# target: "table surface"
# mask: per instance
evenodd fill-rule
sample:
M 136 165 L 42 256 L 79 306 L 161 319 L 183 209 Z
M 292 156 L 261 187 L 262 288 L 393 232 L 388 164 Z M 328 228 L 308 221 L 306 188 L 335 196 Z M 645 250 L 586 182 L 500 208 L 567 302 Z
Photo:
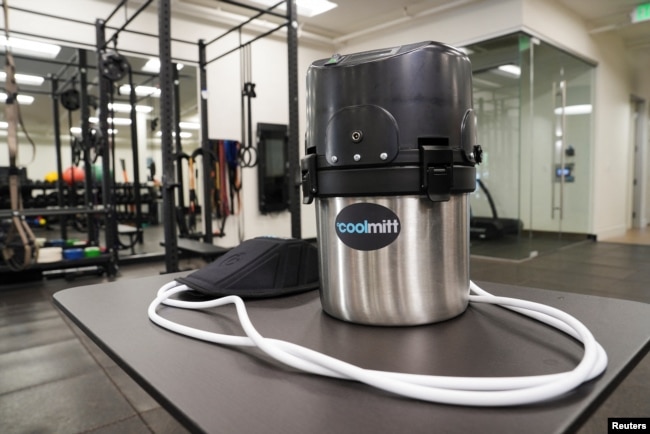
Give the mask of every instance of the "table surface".
M 55 303 L 131 376 L 183 424 L 193 431 L 252 433 L 303 433 L 486 432 L 546 433 L 571 431 L 582 423 L 646 353 L 650 345 L 650 304 L 490 283 L 482 286 L 493 294 L 521 298 L 555 306 L 577 317 L 589 328 L 610 356 L 607 371 L 600 377 L 555 400 L 539 404 L 505 408 L 479 408 L 426 403 L 400 397 L 357 383 L 303 374 L 275 362 L 254 348 L 235 349 L 193 340 L 158 327 L 147 318 L 147 308 L 161 285 L 187 272 L 66 289 L 54 295 Z M 317 290 L 296 296 L 246 302 L 253 323 L 264 336 L 287 340 L 368 368 L 426 374 L 468 376 L 509 376 L 553 373 L 572 369 L 582 357 L 582 347 L 575 341 L 539 323 L 494 306 L 471 305 L 464 314 L 442 323 L 415 327 L 370 327 L 343 322 L 322 313 Z M 163 307 L 158 310 L 164 317 L 184 324 L 216 332 L 242 334 L 233 307 L 227 306 L 202 312 Z

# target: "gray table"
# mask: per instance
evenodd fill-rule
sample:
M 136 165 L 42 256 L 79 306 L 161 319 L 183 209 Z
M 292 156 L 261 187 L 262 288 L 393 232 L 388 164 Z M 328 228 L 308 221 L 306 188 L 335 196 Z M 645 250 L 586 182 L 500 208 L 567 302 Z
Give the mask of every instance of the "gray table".
M 495 294 L 523 298 L 556 306 L 580 318 L 609 353 L 609 366 L 604 375 L 564 397 L 547 403 L 509 408 L 475 408 L 425 403 L 399 397 L 360 384 L 299 373 L 276 363 L 254 349 L 231 349 L 194 340 L 164 330 L 150 322 L 145 311 L 159 287 L 181 273 L 67 289 L 53 295 L 57 305 L 166 409 L 191 430 L 218 433 L 432 433 L 510 432 L 531 434 L 569 431 L 580 425 L 647 352 L 650 341 L 650 305 L 626 301 L 496 284 L 484 284 L 485 289 Z M 369 368 L 429 374 L 483 376 L 526 375 L 557 372 L 572 369 L 581 357 L 582 349 L 578 343 L 538 323 L 493 306 L 472 306 L 461 316 L 439 324 L 406 328 L 379 328 L 344 323 L 322 313 L 316 291 L 301 295 L 247 303 L 253 323 L 264 336 L 288 340 Z M 232 333 L 240 332 L 232 307 L 200 312 L 163 307 L 160 311 L 167 318 L 204 329 Z

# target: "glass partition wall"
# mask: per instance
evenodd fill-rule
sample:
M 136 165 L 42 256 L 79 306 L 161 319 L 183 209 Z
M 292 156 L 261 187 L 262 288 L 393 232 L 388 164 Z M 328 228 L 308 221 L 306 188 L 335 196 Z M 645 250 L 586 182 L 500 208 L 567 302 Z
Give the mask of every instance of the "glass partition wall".
M 593 65 L 553 46 L 523 33 L 519 33 L 475 44 L 465 47 L 473 66 L 474 105 L 478 121 L 478 139 L 484 151 L 484 160 L 477 170 L 479 186 L 470 199 L 472 218 L 471 231 L 472 237 L 471 254 L 513 260 L 523 260 L 586 238 L 591 229 L 591 154 Z

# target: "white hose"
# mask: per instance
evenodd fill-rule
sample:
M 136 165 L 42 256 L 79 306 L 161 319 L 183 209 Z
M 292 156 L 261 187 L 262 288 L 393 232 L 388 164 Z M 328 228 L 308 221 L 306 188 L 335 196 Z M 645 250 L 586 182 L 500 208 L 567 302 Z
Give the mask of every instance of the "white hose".
M 298 345 L 281 340 L 266 338 L 259 334 L 251 322 L 242 299 L 237 296 L 230 296 L 208 301 L 185 301 L 169 298 L 177 293 L 190 290 L 187 286 L 172 281 L 160 288 L 157 295 L 148 308 L 149 318 L 159 326 L 180 334 L 220 345 L 256 347 L 278 361 L 296 369 L 319 375 L 357 381 L 405 397 L 432 402 L 471 406 L 504 406 L 528 404 L 551 399 L 562 395 L 601 374 L 607 366 L 607 355 L 586 327 L 574 317 L 555 308 L 538 303 L 518 299 L 493 296 L 470 281 L 470 303 L 485 303 L 498 305 L 517 312 L 549 325 L 580 341 L 585 346 L 582 361 L 573 370 L 562 373 L 545 375 L 512 377 L 458 377 L 423 375 L 371 370 L 365 369 Z M 206 309 L 233 303 L 246 336 L 236 336 L 204 331 L 172 322 L 160 316 L 156 311 L 160 304 L 187 309 Z

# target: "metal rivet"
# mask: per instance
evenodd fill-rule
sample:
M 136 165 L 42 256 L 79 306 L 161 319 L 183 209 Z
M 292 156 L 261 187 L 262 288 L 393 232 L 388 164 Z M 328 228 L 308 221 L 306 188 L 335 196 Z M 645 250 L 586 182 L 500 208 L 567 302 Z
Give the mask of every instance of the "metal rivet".
M 386 160 L 388 157 L 387 153 L 383 152 L 385 153 L 381 153 L 380 155 L 380 159 L 382 160 Z
M 354 161 L 358 161 L 356 162 L 360 161 L 361 157 L 360 154 L 355 154 L 353 157 Z
M 331 162 L 334 163 L 336 163 L 338 161 L 338 157 L 333 155 L 331 158 Z

